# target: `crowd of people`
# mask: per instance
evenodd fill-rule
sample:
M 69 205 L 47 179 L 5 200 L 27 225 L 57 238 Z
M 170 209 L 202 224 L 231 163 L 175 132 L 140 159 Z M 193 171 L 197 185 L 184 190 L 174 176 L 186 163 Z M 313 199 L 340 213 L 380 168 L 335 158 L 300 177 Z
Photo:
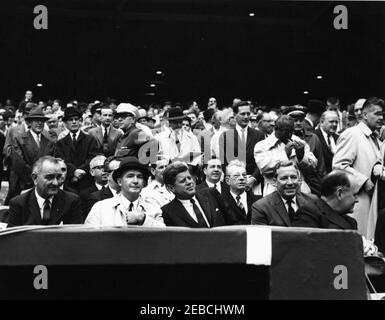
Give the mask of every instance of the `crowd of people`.
M 85 224 L 92 226 L 112 226 L 141 225 L 147 227 L 177 226 L 195 228 L 209 228 L 227 225 L 261 225 L 356 230 L 368 240 L 373 239 L 380 250 L 385 250 L 385 166 L 384 100 L 374 97 L 360 99 L 343 109 L 338 98 L 332 97 L 324 101 L 310 99 L 306 105 L 295 105 L 272 108 L 237 98 L 228 105 L 220 105 L 212 96 L 205 107 L 200 107 L 196 101 L 139 107 L 129 103 L 117 103 L 113 99 L 103 102 L 79 103 L 75 100 L 63 105 L 60 100 L 34 102 L 32 92 L 27 90 L 24 100 L 15 108 L 9 100 L 0 109 L 0 142 L 3 149 L 2 176 L 9 181 L 9 189 L 4 203 L 9 207 L 0 219 L 10 227 L 24 225 Z

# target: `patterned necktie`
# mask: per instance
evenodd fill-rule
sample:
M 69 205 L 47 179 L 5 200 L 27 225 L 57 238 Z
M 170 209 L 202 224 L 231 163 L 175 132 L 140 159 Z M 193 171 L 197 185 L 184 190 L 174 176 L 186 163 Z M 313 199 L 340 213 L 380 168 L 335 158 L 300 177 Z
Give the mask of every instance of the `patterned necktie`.
M 125 217 L 126 217 L 126 221 L 127 225 L 130 225 L 131 224 L 128 217 L 129 213 L 133 211 L 133 204 L 131 201 L 128 209 L 128 213 L 127 211 Z
M 50 218 L 50 202 L 47 198 L 44 203 L 43 212 L 42 224 L 44 225 L 48 225 Z
M 293 207 L 292 206 L 293 202 L 294 203 L 293 199 L 288 199 L 287 202 L 288 208 L 288 212 L 290 220 L 292 223 L 296 218 L 297 216 L 295 211 Z
M 240 201 L 241 197 L 242 196 L 238 195 L 236 196 L 237 204 L 237 205 L 241 210 L 242 211 L 246 214 L 244 206 L 242 202 Z
M 194 212 L 197 218 L 199 227 L 207 228 L 208 227 L 201 211 L 196 204 L 194 199 L 190 199 L 191 203 L 192 203 Z

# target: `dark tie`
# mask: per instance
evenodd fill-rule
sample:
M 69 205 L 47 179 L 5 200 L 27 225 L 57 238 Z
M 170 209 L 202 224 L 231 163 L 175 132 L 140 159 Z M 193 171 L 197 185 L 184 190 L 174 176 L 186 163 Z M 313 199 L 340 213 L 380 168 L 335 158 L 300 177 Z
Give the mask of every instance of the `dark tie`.
M 76 133 L 73 133 L 72 136 L 73 144 L 75 147 L 76 143 Z
M 206 228 L 208 227 L 201 211 L 196 204 L 194 199 L 192 199 L 190 200 L 193 205 L 193 209 L 195 214 L 197 218 L 199 227 Z
M 237 206 L 241 209 L 241 212 L 242 210 L 244 214 L 246 214 L 245 209 L 241 201 L 240 202 L 241 197 L 242 196 L 238 195 L 236 197 L 237 202 Z
M 371 137 L 375 144 L 378 150 L 380 149 L 379 144 L 377 138 L 377 134 L 374 132 L 372 132 Z
M 329 148 L 331 149 L 331 145 L 330 134 L 327 134 L 327 140 Z
M 43 211 L 43 215 L 42 224 L 44 225 L 48 225 L 50 218 L 50 202 L 47 198 L 44 203 Z
M 218 193 L 219 191 L 217 184 L 214 184 L 214 187 L 217 191 L 218 189 Z
M 107 143 L 108 141 L 108 132 L 107 128 L 104 128 L 104 138 L 103 139 L 104 143 Z
M 293 207 L 292 208 L 293 200 L 294 199 L 288 199 L 287 202 L 288 207 L 288 211 L 289 217 L 291 222 L 293 222 L 297 217 L 296 213 Z
M 131 201 L 128 209 L 128 212 L 132 212 L 133 210 L 133 204 Z M 128 217 L 128 213 L 126 213 L 125 218 L 126 216 L 126 221 L 127 225 L 128 225 L 132 224 L 130 223 Z

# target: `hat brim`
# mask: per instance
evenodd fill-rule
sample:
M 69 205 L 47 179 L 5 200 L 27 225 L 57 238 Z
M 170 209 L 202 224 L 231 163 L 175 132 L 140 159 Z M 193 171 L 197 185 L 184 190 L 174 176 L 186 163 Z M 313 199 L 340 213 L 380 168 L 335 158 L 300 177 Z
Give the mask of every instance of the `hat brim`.
M 169 117 L 165 118 L 169 121 L 184 120 L 188 118 L 187 115 L 182 115 L 184 116 L 182 116 L 168 118 Z
M 113 180 L 117 183 L 117 179 L 120 178 L 123 173 L 128 170 L 138 170 L 142 172 L 146 182 L 147 180 L 151 174 L 151 173 L 147 166 L 140 164 L 131 164 L 127 163 L 127 164 L 121 167 L 120 167 L 113 172 L 112 175 Z
M 42 119 L 42 120 L 47 121 L 49 118 L 45 116 L 32 116 L 30 117 L 28 116 L 24 119 L 27 121 Z

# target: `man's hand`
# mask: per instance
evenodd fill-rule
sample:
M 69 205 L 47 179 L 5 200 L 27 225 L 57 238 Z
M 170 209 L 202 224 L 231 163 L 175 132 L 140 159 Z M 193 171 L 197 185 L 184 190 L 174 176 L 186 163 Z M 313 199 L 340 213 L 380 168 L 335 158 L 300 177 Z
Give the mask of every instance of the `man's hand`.
M 145 218 L 145 214 L 143 212 L 139 212 L 133 211 L 132 212 L 128 212 L 126 219 L 128 224 L 137 225 L 142 225 L 144 222 Z
M 365 191 L 367 191 L 367 192 L 373 189 L 374 187 L 374 186 L 373 182 L 369 179 L 367 180 L 366 181 L 364 187 Z
M 294 147 L 296 152 L 296 157 L 297 155 L 298 162 L 301 162 L 304 156 L 304 150 L 305 144 L 303 142 L 294 140 L 293 143 L 294 143 Z
M 252 190 L 253 187 L 256 180 L 255 177 L 251 176 L 253 175 L 249 175 L 248 174 L 247 179 L 246 191 L 251 190 Z
M 382 179 L 383 173 L 385 169 L 381 164 L 376 164 L 373 168 L 373 176 L 377 178 L 381 177 Z
M 294 147 L 294 143 L 295 142 L 292 141 L 288 142 L 285 146 L 285 151 L 287 155 L 288 158 L 292 157 L 291 156 L 292 150 Z
M 84 170 L 80 169 L 76 169 L 74 172 L 74 177 L 78 179 L 79 180 L 87 173 Z

